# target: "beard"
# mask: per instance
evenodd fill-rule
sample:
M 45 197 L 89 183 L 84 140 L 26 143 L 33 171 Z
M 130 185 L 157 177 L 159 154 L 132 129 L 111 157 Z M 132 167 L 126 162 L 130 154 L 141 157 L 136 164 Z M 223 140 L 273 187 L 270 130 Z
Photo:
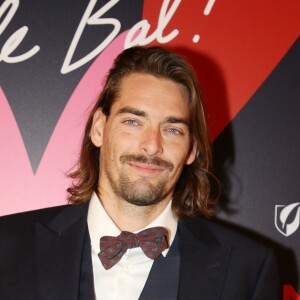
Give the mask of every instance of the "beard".
M 110 176 L 108 176 L 113 190 L 115 194 L 123 199 L 127 202 L 139 206 L 148 206 L 156 204 L 163 200 L 170 192 L 174 186 L 168 187 L 168 176 L 165 176 L 159 180 L 155 183 L 152 183 L 150 178 L 143 177 L 139 179 L 135 180 L 130 179 L 124 170 L 120 172 L 118 181 L 114 179 Z M 120 163 L 125 164 L 131 162 L 136 162 L 150 164 L 163 167 L 167 170 L 171 171 L 174 169 L 174 165 L 170 162 L 163 160 L 159 158 L 152 158 L 150 159 L 142 155 L 131 155 L 125 154 L 120 157 Z

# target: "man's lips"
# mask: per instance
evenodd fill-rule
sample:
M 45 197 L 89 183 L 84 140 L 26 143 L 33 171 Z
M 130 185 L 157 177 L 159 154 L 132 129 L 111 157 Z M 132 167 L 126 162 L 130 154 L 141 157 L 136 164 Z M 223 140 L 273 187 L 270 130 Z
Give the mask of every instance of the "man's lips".
M 164 167 L 151 164 L 147 164 L 138 162 L 128 162 L 129 165 L 139 171 L 144 173 L 153 174 L 158 173 L 165 170 L 165 168 Z

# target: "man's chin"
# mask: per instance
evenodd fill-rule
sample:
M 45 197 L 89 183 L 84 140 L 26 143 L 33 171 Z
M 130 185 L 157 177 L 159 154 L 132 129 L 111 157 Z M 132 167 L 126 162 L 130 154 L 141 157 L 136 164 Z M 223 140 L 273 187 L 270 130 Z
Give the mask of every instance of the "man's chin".
M 147 206 L 154 205 L 162 201 L 165 197 L 165 189 L 163 184 L 161 183 L 152 184 L 148 182 L 146 184 L 144 180 L 139 180 L 133 184 L 129 184 L 125 187 L 123 186 L 120 191 L 123 199 L 129 203 L 139 206 Z
M 122 173 L 119 178 L 118 185 L 115 185 L 115 192 L 119 197 L 123 198 L 127 202 L 139 206 L 149 206 L 154 205 L 164 200 L 170 192 L 168 185 L 168 176 L 163 177 L 159 176 L 159 178 L 155 177 L 145 177 L 137 176 L 137 178 L 134 176 L 129 176 L 128 174 Z

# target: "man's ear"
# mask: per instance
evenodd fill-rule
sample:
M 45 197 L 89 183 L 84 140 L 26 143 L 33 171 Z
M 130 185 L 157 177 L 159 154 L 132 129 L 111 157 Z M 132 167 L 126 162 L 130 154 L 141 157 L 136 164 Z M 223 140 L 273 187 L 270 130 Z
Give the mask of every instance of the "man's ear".
M 90 136 L 92 143 L 97 147 L 101 147 L 103 142 L 103 135 L 104 129 L 106 122 L 106 115 L 103 113 L 101 108 L 98 108 L 95 112 L 93 117 L 92 128 L 91 126 Z
M 196 157 L 197 151 L 197 144 L 195 140 L 193 140 L 191 145 L 190 150 L 187 157 L 186 164 L 187 165 L 189 165 L 193 163 Z

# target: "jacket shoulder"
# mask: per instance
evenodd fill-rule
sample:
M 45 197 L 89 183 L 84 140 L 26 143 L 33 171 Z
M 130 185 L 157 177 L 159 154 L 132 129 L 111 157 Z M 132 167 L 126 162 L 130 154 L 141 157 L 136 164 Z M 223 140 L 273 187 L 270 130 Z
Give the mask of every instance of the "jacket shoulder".
M 184 224 L 193 235 L 197 238 L 204 239 L 204 242 L 212 246 L 230 245 L 234 248 L 239 249 L 243 251 L 254 251 L 263 252 L 267 251 L 267 247 L 262 244 L 246 234 L 242 233 L 237 229 L 236 229 L 229 224 L 224 224 L 218 220 L 207 220 L 203 218 L 193 218 L 184 220 Z
M 63 206 L 59 206 L 51 207 L 23 212 L 8 215 L 0 217 L 0 228 L 7 225 L 11 226 L 15 224 L 34 223 L 41 221 L 46 222 L 52 218 L 57 214 L 64 209 L 69 209 L 69 205 L 61 205 Z
M 276 261 L 272 249 L 271 249 L 242 233 L 229 227 L 225 224 L 221 224 L 214 221 L 206 220 L 199 218 L 184 220 L 183 230 L 185 239 L 190 243 L 192 242 L 200 252 L 201 248 L 206 255 L 215 257 L 226 270 L 226 275 L 224 279 L 222 294 L 223 299 L 279 299 L 280 291 L 280 287 L 279 276 Z

